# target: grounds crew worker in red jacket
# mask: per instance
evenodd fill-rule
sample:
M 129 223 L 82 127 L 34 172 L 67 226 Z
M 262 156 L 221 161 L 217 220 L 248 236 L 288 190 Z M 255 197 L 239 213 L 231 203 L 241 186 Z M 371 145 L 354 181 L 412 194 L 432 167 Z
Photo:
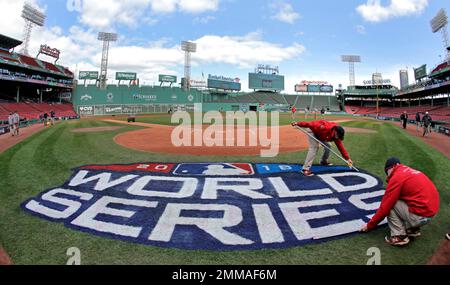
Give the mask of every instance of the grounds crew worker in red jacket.
M 391 231 L 391 236 L 385 238 L 386 242 L 395 246 L 401 246 L 410 243 L 409 237 L 417 237 L 421 236 L 420 227 L 429 223 L 439 210 L 440 200 L 438 191 L 432 181 L 423 173 L 401 164 L 397 158 L 391 158 L 386 162 L 385 171 L 388 176 L 387 180 L 388 184 L 387 189 L 383 198 L 379 209 L 375 215 L 367 225 L 360 232 L 367 232 L 374 229 L 386 216 L 388 220 L 388 224 Z
M 316 138 L 329 148 L 331 148 L 330 142 L 334 141 L 339 150 L 344 158 L 348 161 L 349 165 L 354 165 L 350 157 L 343 144 L 345 134 L 345 130 L 340 126 L 335 123 L 330 122 L 323 120 L 318 121 L 309 122 L 293 122 L 292 125 L 294 126 L 298 126 L 302 128 L 306 128 L 308 133 Z M 314 175 L 310 169 L 311 169 L 319 148 L 319 143 L 312 138 L 308 136 L 309 144 L 309 150 L 302 172 L 306 176 L 312 176 Z M 330 150 L 325 148 L 325 150 L 321 160 L 321 165 L 328 166 L 332 166 L 328 161 L 330 154 Z

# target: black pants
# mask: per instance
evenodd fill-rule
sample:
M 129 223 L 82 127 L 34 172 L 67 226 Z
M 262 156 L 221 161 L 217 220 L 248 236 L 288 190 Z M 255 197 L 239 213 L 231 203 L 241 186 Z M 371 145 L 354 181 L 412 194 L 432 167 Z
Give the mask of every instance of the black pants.
M 431 126 L 426 124 L 424 124 L 424 131 L 423 135 L 424 137 L 429 134 L 430 134 L 431 129 L 430 131 Z
M 407 120 L 403 120 L 403 128 L 406 129 L 407 127 Z

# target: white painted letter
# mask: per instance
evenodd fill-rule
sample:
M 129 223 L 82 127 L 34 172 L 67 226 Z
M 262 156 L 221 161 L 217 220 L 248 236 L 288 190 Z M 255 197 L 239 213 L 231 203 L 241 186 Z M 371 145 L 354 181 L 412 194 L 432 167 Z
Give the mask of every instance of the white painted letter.
M 328 184 L 339 193 L 345 192 L 356 191 L 367 189 L 374 187 L 378 185 L 378 180 L 373 177 L 367 174 L 361 173 L 352 172 L 348 173 L 336 173 L 330 174 L 318 175 L 322 180 Z M 351 177 L 354 176 L 362 178 L 366 181 L 361 184 L 346 186 L 340 183 L 336 178 L 343 177 Z
M 243 221 L 242 210 L 235 206 L 229 205 L 216 205 L 212 204 L 208 205 L 196 204 L 168 204 L 163 214 L 160 218 L 158 223 L 149 237 L 149 240 L 167 242 L 171 240 L 174 230 L 177 225 L 188 225 L 195 226 L 207 233 L 225 245 L 246 245 L 253 244 L 253 241 L 244 238 L 238 235 L 225 230 L 224 228 L 232 227 L 237 225 Z M 189 217 L 181 217 L 181 212 L 186 210 L 197 211 L 223 211 L 224 213 L 223 218 L 211 218 Z
M 80 202 L 63 198 L 59 198 L 54 195 L 59 194 L 63 194 L 72 196 L 77 197 L 81 200 L 86 201 L 92 199 L 93 195 L 88 193 L 84 193 L 71 190 L 61 189 L 56 189 L 42 195 L 42 200 L 51 202 L 68 207 L 65 210 L 61 211 L 55 209 L 49 208 L 34 200 L 33 200 L 26 204 L 26 208 L 36 213 L 38 213 L 54 219 L 64 219 L 69 217 L 79 210 L 82 204 Z
M 136 213 L 129 210 L 122 210 L 108 207 L 110 203 L 134 206 L 149 208 L 156 208 L 158 204 L 157 202 L 150 202 L 139 200 L 135 200 L 123 199 L 106 196 L 100 199 L 88 209 L 70 223 L 80 227 L 102 232 L 107 233 L 111 233 L 117 235 L 136 238 L 138 237 L 143 227 L 137 227 L 117 224 L 110 222 L 99 221 L 94 219 L 100 214 L 104 214 L 112 216 L 130 218 Z
M 186 178 L 154 176 L 144 176 L 136 181 L 136 182 L 127 189 L 127 192 L 132 195 L 147 197 L 179 198 L 186 198 L 190 197 L 194 194 L 198 184 L 198 180 L 194 178 Z M 169 192 L 157 191 L 145 188 L 150 181 L 180 182 L 183 184 L 181 188 L 178 192 Z
M 290 190 L 285 183 L 281 177 L 272 177 L 268 179 L 272 184 L 277 192 L 280 198 L 285 198 L 302 197 L 313 196 L 326 195 L 333 194 L 333 192 L 328 188 L 312 190 Z
M 89 174 L 89 171 L 83 170 L 78 172 L 76 176 L 70 181 L 69 186 L 74 187 L 94 181 L 98 180 L 94 190 L 98 191 L 102 191 L 113 187 L 122 184 L 139 176 L 137 175 L 127 175 L 115 180 L 111 181 L 111 173 L 107 173 L 107 172 L 86 178 L 86 175 Z
M 342 235 L 349 233 L 358 231 L 366 223 L 362 220 L 356 220 L 344 222 L 312 229 L 308 222 L 309 220 L 320 219 L 340 215 L 337 211 L 333 209 L 314 212 L 301 213 L 298 208 L 304 208 L 318 206 L 333 205 L 342 204 L 338 199 L 326 199 L 324 200 L 284 203 L 279 205 L 283 214 L 297 239 L 299 240 L 318 239 L 327 238 Z
M 261 239 L 264 244 L 276 243 L 280 243 L 285 241 L 282 233 L 276 221 L 271 212 L 269 205 L 265 204 L 259 205 L 253 205 L 253 210 L 258 229 Z

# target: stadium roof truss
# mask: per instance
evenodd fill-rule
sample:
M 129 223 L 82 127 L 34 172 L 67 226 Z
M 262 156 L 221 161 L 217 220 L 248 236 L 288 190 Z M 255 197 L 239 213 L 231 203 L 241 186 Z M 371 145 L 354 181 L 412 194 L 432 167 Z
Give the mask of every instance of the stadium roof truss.
M 22 43 L 22 41 L 15 39 L 9 37 L 2 34 L 0 34 L 0 48 L 7 50 L 9 50 L 21 45 Z

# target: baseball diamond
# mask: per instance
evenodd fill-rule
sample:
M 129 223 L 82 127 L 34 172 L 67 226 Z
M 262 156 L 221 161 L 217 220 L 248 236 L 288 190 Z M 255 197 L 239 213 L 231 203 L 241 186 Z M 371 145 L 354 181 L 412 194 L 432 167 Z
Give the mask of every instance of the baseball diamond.
M 67 6 L 43 0 L 29 2 L 0 0 L 0 221 L 0 265 L 280 265 L 401 265 L 450 264 L 448 236 L 450 223 L 450 56 L 447 42 L 444 51 L 435 33 L 446 35 L 448 24 L 445 10 L 433 13 L 447 1 L 399 1 L 387 6 L 379 1 L 363 1 L 356 7 L 334 1 L 319 4 L 308 1 L 130 1 L 68 1 Z M 173 279 L 209 279 L 205 272 L 186 272 L 177 267 Z M 412 21 L 431 22 L 433 34 Z M 350 47 L 362 55 L 337 55 Z M 18 22 L 25 23 L 25 32 L 18 33 Z M 230 276 L 242 276 L 244 271 L 231 271 Z M 352 22 L 341 15 L 352 15 Z

